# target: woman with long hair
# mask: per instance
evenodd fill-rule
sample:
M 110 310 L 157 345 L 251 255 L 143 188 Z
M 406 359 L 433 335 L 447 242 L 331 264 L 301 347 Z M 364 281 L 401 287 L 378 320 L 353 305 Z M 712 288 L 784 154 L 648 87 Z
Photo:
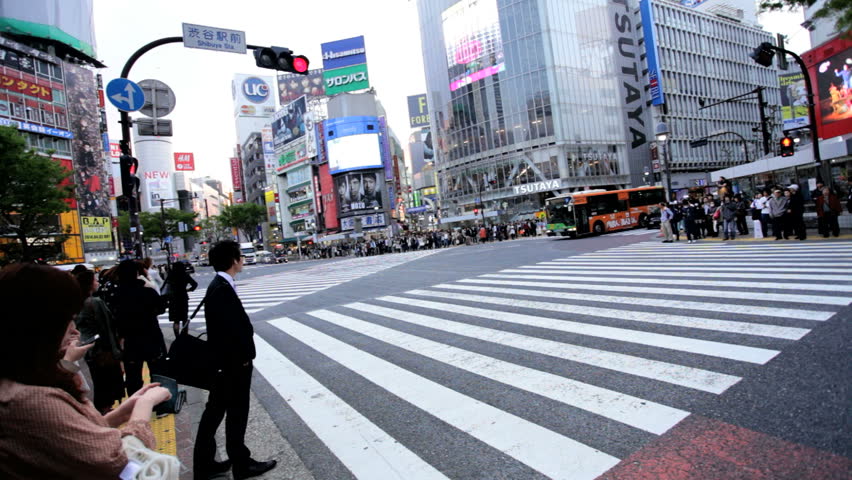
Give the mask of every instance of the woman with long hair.
M 0 270 L 0 301 L 4 306 L 4 344 L 0 351 L 0 434 L 0 478 L 16 479 L 59 478 L 116 479 L 129 463 L 122 445 L 123 436 L 134 436 L 149 448 L 154 448 L 156 441 L 149 423 L 154 406 L 170 398 L 170 391 L 155 384 L 150 384 L 132 396 L 116 409 L 102 416 L 86 398 L 74 362 L 82 358 L 91 345 L 81 346 L 73 318 L 84 306 L 78 282 L 68 273 L 49 266 L 15 264 Z
M 125 371 L 125 386 L 129 395 L 143 387 L 142 374 L 143 363 L 147 363 L 151 374 L 158 373 L 166 351 L 164 338 L 158 322 L 157 316 L 165 311 L 164 304 L 158 292 L 153 288 L 149 287 L 139 274 L 139 264 L 133 260 L 124 260 L 118 265 L 118 290 L 116 296 L 116 309 L 119 334 L 124 340 L 124 351 L 123 356 Z
M 103 300 L 91 295 L 98 289 L 99 283 L 93 271 L 86 269 L 74 273 L 83 297 L 83 307 L 76 317 L 75 322 L 82 339 L 91 339 L 98 336 L 92 348 L 86 352 L 85 358 L 92 378 L 93 400 L 95 408 L 104 413 L 110 410 L 115 401 L 119 401 L 126 395 L 121 364 L 121 348 L 116 326 L 110 309 Z

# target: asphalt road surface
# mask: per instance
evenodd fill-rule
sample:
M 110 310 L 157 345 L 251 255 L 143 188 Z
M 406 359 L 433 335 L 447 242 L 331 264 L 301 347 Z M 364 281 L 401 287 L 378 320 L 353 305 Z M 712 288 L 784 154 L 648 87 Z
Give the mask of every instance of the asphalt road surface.
M 850 416 L 852 369 L 852 243 L 845 241 L 660 243 L 654 232 L 632 231 L 578 240 L 541 238 L 373 257 L 247 267 L 237 282 L 238 293 L 255 324 L 257 352 L 253 390 L 264 409 L 314 479 L 524 479 L 851 478 Z M 213 273 L 203 267 L 196 276 L 204 287 Z M 203 298 L 203 287 L 190 297 L 190 311 Z M 203 309 L 193 326 L 203 330 Z

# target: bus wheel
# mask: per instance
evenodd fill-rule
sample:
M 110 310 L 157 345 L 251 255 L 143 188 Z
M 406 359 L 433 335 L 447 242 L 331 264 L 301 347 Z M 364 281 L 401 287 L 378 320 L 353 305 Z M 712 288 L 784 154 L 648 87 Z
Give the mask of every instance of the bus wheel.
M 648 218 L 646 214 L 641 214 L 638 219 L 638 223 L 641 228 L 647 228 L 649 227 L 649 223 Z
M 593 230 L 594 234 L 599 235 L 604 233 L 605 231 L 604 225 L 602 222 L 598 221 L 593 226 Z
M 571 239 L 576 239 L 578 236 L 576 232 L 571 232 L 568 234 Z

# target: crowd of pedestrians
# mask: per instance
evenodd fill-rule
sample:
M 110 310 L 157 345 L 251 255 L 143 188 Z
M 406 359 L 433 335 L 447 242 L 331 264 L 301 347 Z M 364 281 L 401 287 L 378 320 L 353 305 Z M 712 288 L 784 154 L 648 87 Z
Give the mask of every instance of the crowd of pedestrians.
M 660 204 L 661 231 L 664 243 L 678 242 L 682 231 L 690 244 L 703 238 L 720 237 L 724 240 L 734 240 L 739 236 L 749 235 L 748 216 L 752 218 L 757 238 L 774 236 L 776 240 L 788 239 L 807 240 L 807 231 L 805 221 L 805 200 L 797 183 L 785 187 L 778 186 L 756 193 L 750 201 L 739 194 L 733 194 L 723 177 L 717 195 L 691 195 L 678 202 Z M 811 197 L 815 203 L 819 234 L 827 238 L 831 235 L 839 236 L 838 218 L 843 212 L 838 196 L 819 182 Z
M 166 342 L 157 317 L 168 308 L 176 336 L 187 328 L 188 293 L 199 286 L 179 262 L 161 277 L 150 258 L 143 261 L 127 260 L 98 274 L 79 264 L 70 273 L 50 266 L 21 263 L 0 270 L 0 298 L 7 306 L 9 319 L 4 333 L 8 343 L 0 353 L 0 478 L 18 479 L 41 478 L 115 479 L 119 478 L 178 479 L 180 465 L 176 458 L 156 452 L 156 441 L 150 422 L 155 407 L 171 398 L 172 393 L 157 383 L 143 384 L 143 363 L 153 375 L 166 372 Z M 228 240 L 210 250 L 210 259 L 218 275 L 208 289 L 206 319 L 217 375 L 210 393 L 194 447 L 194 478 L 207 478 L 234 468 L 234 478 L 252 478 L 275 467 L 275 461 L 255 461 L 244 444 L 254 352 L 252 326 L 237 297 L 233 279 L 241 271 L 244 258 L 237 243 Z M 228 461 L 215 462 L 215 433 L 225 414 Z M 85 362 L 91 381 L 83 373 L 81 362 Z M 50 301 L 44 301 L 44 291 L 50 292 Z
M 524 237 L 539 236 L 545 234 L 545 224 L 542 220 L 521 222 L 496 224 L 485 226 L 474 226 L 452 229 L 437 229 L 425 232 L 406 232 L 395 237 L 389 237 L 379 234 L 370 235 L 370 237 L 327 245 L 313 245 L 304 249 L 308 258 L 328 258 L 352 256 L 368 256 L 443 248 L 496 241 L 513 240 Z

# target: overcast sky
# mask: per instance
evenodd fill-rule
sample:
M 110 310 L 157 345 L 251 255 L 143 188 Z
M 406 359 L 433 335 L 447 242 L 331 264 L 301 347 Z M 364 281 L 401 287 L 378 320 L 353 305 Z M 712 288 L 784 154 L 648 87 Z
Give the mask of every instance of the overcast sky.
M 100 70 L 105 84 L 118 76 L 126 60 L 136 49 L 153 40 L 163 37 L 183 35 L 180 25 L 184 22 L 245 31 L 248 44 L 286 46 L 311 58 L 311 68 L 322 68 L 319 44 L 364 34 L 370 80 L 387 111 L 389 124 L 402 143 L 408 142 L 409 129 L 406 96 L 426 92 L 415 0 L 358 0 L 268 1 L 241 2 L 218 0 L 148 0 L 144 2 L 129 0 L 94 0 L 97 55 L 109 68 Z M 132 80 L 156 79 L 167 83 L 175 92 L 178 106 L 168 118 L 172 120 L 175 134 L 172 140 L 175 152 L 191 152 L 195 154 L 196 174 L 217 177 L 230 189 L 229 159 L 237 142 L 233 116 L 233 103 L 230 84 L 234 74 L 242 73 L 268 76 L 276 72 L 255 67 L 252 53 L 242 55 L 184 48 L 181 43 L 159 47 L 149 52 L 136 63 L 128 77 Z M 785 13 L 763 17 L 762 22 L 767 30 L 788 35 L 792 38 L 791 50 L 806 51 L 808 35 L 800 26 L 802 15 Z M 120 133 L 116 108 L 107 107 L 111 139 L 119 140 Z M 278 86 L 272 85 L 276 97 Z

